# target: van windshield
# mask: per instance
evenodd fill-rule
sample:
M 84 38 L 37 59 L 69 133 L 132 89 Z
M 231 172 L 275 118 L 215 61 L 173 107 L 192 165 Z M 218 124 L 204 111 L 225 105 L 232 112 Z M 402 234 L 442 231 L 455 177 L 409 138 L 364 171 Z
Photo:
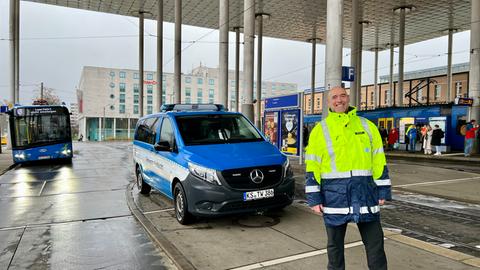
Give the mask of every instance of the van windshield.
M 246 120 L 244 116 L 240 115 L 214 114 L 210 114 L 206 115 L 176 116 L 176 121 L 181 135 L 185 145 L 222 144 L 231 143 L 262 141 L 264 140 L 262 137 L 252 124 Z

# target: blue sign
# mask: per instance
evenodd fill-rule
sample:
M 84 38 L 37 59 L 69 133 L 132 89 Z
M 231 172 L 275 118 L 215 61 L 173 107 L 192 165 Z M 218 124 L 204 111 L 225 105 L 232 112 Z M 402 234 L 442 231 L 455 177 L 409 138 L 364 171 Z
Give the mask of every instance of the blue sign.
M 1 106 L 0 107 L 0 113 L 4 113 L 8 112 L 9 109 L 7 105 L 3 105 Z
M 294 107 L 298 107 L 299 105 L 298 95 L 296 94 L 291 95 L 278 97 L 274 97 L 265 99 L 265 109 L 284 108 Z
M 355 71 L 354 67 L 350 67 L 342 66 L 342 81 L 354 81 L 355 79 Z

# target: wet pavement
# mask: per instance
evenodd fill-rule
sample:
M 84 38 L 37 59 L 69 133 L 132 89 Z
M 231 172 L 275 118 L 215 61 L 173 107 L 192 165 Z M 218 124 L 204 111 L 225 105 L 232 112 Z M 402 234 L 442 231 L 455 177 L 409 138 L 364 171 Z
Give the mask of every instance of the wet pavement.
M 17 166 L 0 176 L 0 269 L 175 269 L 174 264 L 163 251 L 155 246 L 142 227 L 131 214 L 126 202 L 126 187 L 133 178 L 131 167 L 131 148 L 129 143 L 75 143 L 74 148 L 74 158 L 72 164 L 49 164 Z

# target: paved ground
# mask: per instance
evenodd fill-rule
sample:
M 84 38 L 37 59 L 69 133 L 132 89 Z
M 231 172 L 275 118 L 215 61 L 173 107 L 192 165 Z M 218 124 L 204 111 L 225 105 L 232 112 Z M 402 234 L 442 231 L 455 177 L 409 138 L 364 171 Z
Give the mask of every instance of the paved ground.
M 130 158 L 127 144 L 98 144 L 80 143 L 74 145 L 75 156 L 71 165 L 61 164 L 26 166 L 18 166 L 0 176 L 0 269 L 175 269 L 174 265 L 168 257 L 152 243 L 143 229 L 131 214 L 125 200 L 125 189 L 131 178 Z M 1 164 L 7 163 L 7 154 L 0 154 Z

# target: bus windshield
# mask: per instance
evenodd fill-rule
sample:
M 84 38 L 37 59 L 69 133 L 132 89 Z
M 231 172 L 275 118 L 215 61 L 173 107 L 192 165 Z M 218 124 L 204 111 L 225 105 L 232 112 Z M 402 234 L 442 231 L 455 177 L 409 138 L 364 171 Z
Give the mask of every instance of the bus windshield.
M 241 115 L 217 114 L 207 114 L 205 115 L 176 116 L 176 121 L 183 140 L 185 145 L 222 144 L 229 143 L 246 142 L 263 141 L 262 137 L 256 129 Z
M 70 141 L 71 139 L 69 117 L 68 112 L 63 114 L 61 110 L 51 111 L 44 111 L 41 113 L 35 113 L 34 111 L 23 108 L 24 112 L 18 113 L 14 117 L 13 128 L 14 134 L 12 142 L 14 148 L 25 148 L 37 146 L 54 144 L 64 142 Z

